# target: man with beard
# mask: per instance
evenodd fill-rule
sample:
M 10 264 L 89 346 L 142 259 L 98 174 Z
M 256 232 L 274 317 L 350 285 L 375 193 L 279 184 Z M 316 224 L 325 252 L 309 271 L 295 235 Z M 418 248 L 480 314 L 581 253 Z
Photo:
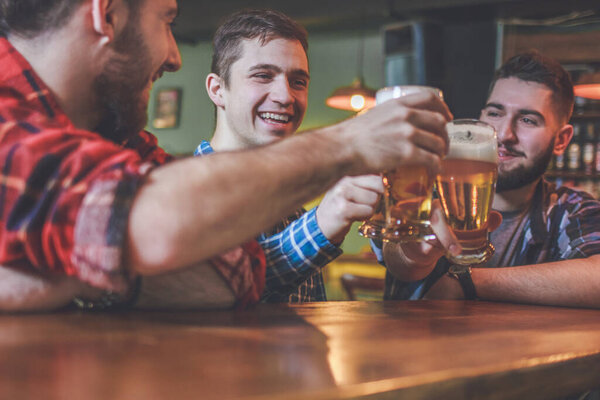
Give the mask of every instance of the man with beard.
M 502 214 L 503 221 L 499 228 L 491 233 L 491 241 L 497 250 L 486 264 L 471 268 L 463 268 L 447 273 L 449 265 L 439 244 L 385 244 L 381 252 L 375 245 L 375 250 L 388 267 L 385 297 L 391 299 L 441 298 L 446 299 L 477 299 L 567 306 L 600 307 L 600 268 L 600 203 L 586 193 L 564 187 L 558 188 L 543 179 L 543 175 L 553 154 L 563 154 L 572 136 L 573 128 L 568 122 L 572 113 L 574 98 L 572 83 L 567 72 L 555 61 L 534 52 L 515 56 L 506 62 L 497 72 L 491 85 L 488 100 L 479 118 L 495 127 L 498 135 L 499 159 L 497 188 L 492 207 Z M 432 223 L 439 239 L 446 242 L 452 236 L 439 207 L 433 214 Z
M 252 151 L 240 151 L 235 154 L 176 160 L 158 148 L 155 137 L 142 130 L 152 83 L 164 73 L 179 70 L 182 61 L 170 28 L 177 14 L 177 0 L 0 0 L 0 310 L 52 310 L 75 302 L 84 308 L 130 304 L 139 294 L 139 307 L 226 307 L 258 301 L 266 279 L 264 253 L 252 238 L 345 176 L 372 173 L 408 163 L 428 166 L 436 172 L 446 147 L 445 123 L 451 116 L 445 104 L 432 96 L 414 96 L 389 103 L 359 118 Z
M 270 10 L 244 10 L 230 16 L 216 31 L 213 42 L 214 46 L 212 69 L 206 80 L 207 91 L 216 108 L 216 129 L 210 144 L 204 140 L 198 147 L 195 154 L 206 155 L 218 151 L 227 151 L 257 147 L 291 137 L 301 124 L 306 110 L 309 80 L 307 32 L 301 26 L 282 13 Z M 342 253 L 340 245 L 354 221 L 364 220 L 373 214 L 379 197 L 383 191 L 383 182 L 379 175 L 344 178 L 326 193 L 319 206 L 307 212 L 301 209 L 257 239 L 265 251 L 267 264 L 265 289 L 262 300 L 268 302 L 292 302 L 325 301 L 326 296 L 321 269 Z

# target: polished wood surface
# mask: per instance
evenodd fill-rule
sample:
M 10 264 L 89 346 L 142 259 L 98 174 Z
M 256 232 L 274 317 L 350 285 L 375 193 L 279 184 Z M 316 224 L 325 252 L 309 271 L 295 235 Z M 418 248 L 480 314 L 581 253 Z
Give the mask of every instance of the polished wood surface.
M 417 302 L 335 302 L 298 305 L 261 305 L 245 312 L 140 312 L 87 314 L 78 312 L 42 315 L 0 315 L 0 399 L 231 399 L 315 399 L 336 398 L 447 399 L 548 399 L 600 386 L 600 311 L 479 302 L 421 301 Z

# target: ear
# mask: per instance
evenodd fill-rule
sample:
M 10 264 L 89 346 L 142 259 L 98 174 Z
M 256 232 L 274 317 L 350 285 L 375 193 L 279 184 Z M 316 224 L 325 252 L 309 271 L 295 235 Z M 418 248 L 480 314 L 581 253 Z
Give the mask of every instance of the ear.
M 112 42 L 115 37 L 115 33 L 117 29 L 117 12 L 116 14 L 118 0 L 91 0 L 92 4 L 92 24 L 94 32 L 100 36 L 101 44 L 106 44 Z
M 553 154 L 558 155 L 563 154 L 572 139 L 573 133 L 573 125 L 567 124 L 562 127 L 558 132 L 555 141 Z
M 224 108 L 225 104 L 224 97 L 225 86 L 223 81 L 221 77 L 214 73 L 210 73 L 207 77 L 205 82 L 208 95 L 213 103 L 218 107 Z

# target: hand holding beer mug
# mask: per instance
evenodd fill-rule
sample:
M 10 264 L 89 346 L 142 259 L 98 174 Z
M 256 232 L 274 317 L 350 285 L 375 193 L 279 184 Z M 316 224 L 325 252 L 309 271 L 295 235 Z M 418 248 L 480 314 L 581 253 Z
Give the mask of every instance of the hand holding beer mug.
M 463 249 L 462 253 L 456 256 L 447 255 L 448 260 L 453 263 L 461 265 L 471 265 L 484 263 L 492 256 L 494 249 L 488 239 L 488 218 L 491 208 L 496 184 L 498 157 L 496 133 L 493 127 L 479 120 L 461 119 L 447 123 L 447 130 L 450 142 L 449 153 L 442 162 L 442 172 L 438 175 L 436 184 L 445 216 L 449 225 L 453 230 Z
M 429 220 L 431 209 L 431 202 L 434 179 L 428 172 L 427 168 L 422 166 L 406 167 L 384 172 L 383 178 L 386 189 L 377 212 L 369 220 L 359 227 L 359 231 L 363 236 L 397 242 L 430 240 L 435 238 L 430 226 Z M 427 91 L 432 92 L 443 100 L 442 92 L 437 88 L 422 86 L 395 86 L 381 89 L 376 93 L 376 103 L 380 104 L 395 98 Z

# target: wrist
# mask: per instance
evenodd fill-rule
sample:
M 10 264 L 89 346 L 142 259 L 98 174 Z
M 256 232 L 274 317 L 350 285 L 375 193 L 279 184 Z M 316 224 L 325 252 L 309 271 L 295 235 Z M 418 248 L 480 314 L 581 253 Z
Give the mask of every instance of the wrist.
M 448 276 L 458 281 L 463 291 L 464 297 L 467 300 L 477 300 L 478 298 L 476 290 L 472 278 L 472 270 L 470 266 L 451 265 L 447 273 Z
M 438 259 L 433 259 L 429 257 L 411 257 L 399 243 L 395 243 L 385 242 L 383 248 L 383 256 L 385 264 L 388 270 L 393 276 L 402 281 L 409 282 L 421 280 L 425 278 L 430 274 L 437 264 Z

